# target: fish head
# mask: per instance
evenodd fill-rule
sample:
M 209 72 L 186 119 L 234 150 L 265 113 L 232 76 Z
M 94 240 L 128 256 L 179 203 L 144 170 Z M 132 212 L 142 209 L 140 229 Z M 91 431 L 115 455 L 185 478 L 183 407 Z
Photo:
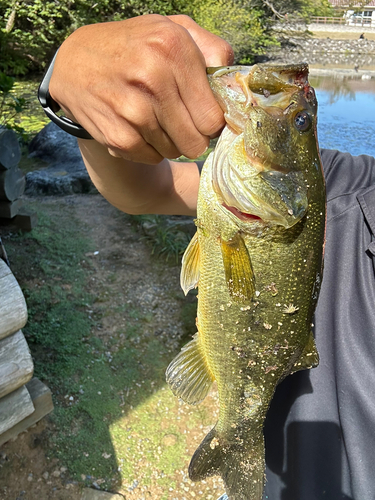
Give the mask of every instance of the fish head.
M 215 151 L 213 174 L 213 188 L 220 202 L 221 206 L 243 222 L 255 220 L 271 225 L 280 225 L 286 228 L 292 227 L 306 214 L 309 203 L 309 190 L 322 174 L 318 150 L 316 129 L 317 115 L 317 102 L 314 90 L 308 83 L 308 68 L 306 64 L 282 66 L 260 64 L 249 67 L 243 66 L 226 67 L 215 69 L 211 68 L 208 72 L 211 87 L 224 113 L 227 125 L 224 130 Z

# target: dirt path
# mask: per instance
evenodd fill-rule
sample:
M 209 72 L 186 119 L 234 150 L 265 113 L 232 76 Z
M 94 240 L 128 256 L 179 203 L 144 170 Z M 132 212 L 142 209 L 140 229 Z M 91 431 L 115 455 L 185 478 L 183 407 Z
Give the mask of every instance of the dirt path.
M 100 318 L 91 334 L 105 342 L 109 339 L 119 340 L 112 348 L 111 354 L 121 347 L 122 333 L 125 323 L 139 321 L 134 317 L 134 309 L 142 312 L 141 338 L 135 338 L 133 347 L 157 338 L 164 346 L 167 359 L 171 359 L 181 346 L 182 337 L 186 335 L 181 317 L 181 309 L 185 300 L 179 286 L 179 265 L 165 265 L 164 261 L 151 255 L 150 246 L 135 232 L 128 219 L 111 206 L 99 195 L 78 195 L 61 198 L 50 197 L 36 201 L 46 210 L 50 207 L 83 221 L 88 238 L 94 242 L 95 251 L 87 253 L 87 262 L 91 267 L 90 290 L 97 298 L 90 311 L 91 316 Z M 120 492 L 127 500 L 189 500 L 195 498 L 202 500 L 216 500 L 223 491 L 221 484 L 216 478 L 197 484 L 191 483 L 187 477 L 187 466 L 192 453 L 214 422 L 217 409 L 217 397 L 213 392 L 198 409 L 182 405 L 163 387 L 157 387 L 149 398 L 137 408 L 132 408 L 120 419 L 108 428 L 110 449 L 107 455 L 103 453 L 104 458 L 111 455 L 118 467 L 111 490 Z M 92 471 L 82 476 L 82 480 L 73 477 L 71 464 L 48 458 L 53 434 L 60 432 L 48 416 L 13 442 L 8 442 L 0 448 L 0 500 L 80 500 L 83 486 L 99 487 L 104 480 L 95 478 L 90 482 Z M 152 385 L 156 382 L 146 369 L 145 385 Z M 129 438 L 135 446 L 129 447 Z M 62 402 L 56 396 L 57 405 Z

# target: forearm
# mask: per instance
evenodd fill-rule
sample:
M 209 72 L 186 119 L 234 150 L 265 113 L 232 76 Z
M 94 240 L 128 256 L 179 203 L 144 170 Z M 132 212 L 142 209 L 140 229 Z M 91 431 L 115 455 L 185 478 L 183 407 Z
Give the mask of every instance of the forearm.
M 160 214 L 195 215 L 199 182 L 199 172 L 196 163 L 182 163 L 165 160 L 156 165 L 151 165 L 132 162 L 124 159 L 111 156 L 106 148 L 95 141 L 78 140 L 79 144 L 86 167 L 94 184 L 102 195 L 112 204 L 124 212 L 132 214 L 146 214 L 155 213 Z

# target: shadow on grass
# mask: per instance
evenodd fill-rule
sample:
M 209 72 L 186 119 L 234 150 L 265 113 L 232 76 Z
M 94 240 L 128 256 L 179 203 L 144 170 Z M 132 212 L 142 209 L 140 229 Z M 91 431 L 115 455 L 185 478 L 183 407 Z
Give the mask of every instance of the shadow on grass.
M 40 206 L 34 201 L 30 207 L 38 212 L 39 224 L 32 232 L 24 234 L 7 234 L 4 239 L 13 271 L 23 290 L 28 304 L 29 320 L 24 331 L 33 355 L 35 366 L 35 375 L 47 383 L 53 393 L 55 408 L 51 418 L 51 430 L 45 446 L 48 454 L 59 458 L 62 464 L 68 468 L 72 479 L 107 490 L 119 489 L 120 485 L 128 492 L 137 487 L 141 467 L 143 483 L 147 485 L 154 480 L 160 489 L 159 499 L 167 498 L 167 490 L 176 483 L 170 480 L 177 469 L 185 467 L 188 457 L 186 450 L 186 428 L 196 426 L 196 414 L 175 417 L 183 413 L 177 400 L 165 386 L 165 368 L 180 348 L 170 349 L 163 338 L 156 334 L 141 336 L 144 324 L 152 321 L 152 317 L 140 314 L 136 307 L 123 303 L 122 310 L 128 321 L 122 332 L 104 339 L 92 333 L 100 321 L 93 313 L 93 304 L 101 298 L 93 295 L 87 285 L 94 272 L 87 255 L 94 250 L 86 228 L 73 217 L 73 212 L 66 206 L 63 214 L 57 204 Z M 181 320 L 183 324 L 194 324 L 195 303 L 187 303 Z M 205 421 L 204 410 L 199 410 L 199 422 Z M 109 283 L 115 280 L 115 276 L 109 276 Z

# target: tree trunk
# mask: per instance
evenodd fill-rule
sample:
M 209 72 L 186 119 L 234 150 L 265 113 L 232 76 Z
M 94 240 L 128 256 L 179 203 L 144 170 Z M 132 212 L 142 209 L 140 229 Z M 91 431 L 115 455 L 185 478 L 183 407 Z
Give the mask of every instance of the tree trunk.
M 13 201 L 21 197 L 24 192 L 26 184 L 25 176 L 19 168 L 16 167 L 0 172 L 0 199 L 2 200 Z
M 5 338 L 0 341 L 0 398 L 3 397 L 17 389 L 29 381 L 32 377 L 34 368 L 32 358 L 25 338 L 21 330 Z
M 11 271 L 4 261 L 0 259 L 0 339 L 5 337 L 21 329 L 26 324 L 27 318 L 27 309 L 24 297 L 20 287 Z
M 18 141 L 17 137 L 14 131 L 4 128 L 0 128 L 0 170 L 7 170 L 17 166 L 20 160 L 21 156 L 21 152 Z
M 23 201 L 20 199 L 18 199 L 12 202 L 4 201 L 0 201 L 0 218 L 3 218 L 10 219 L 14 217 L 18 214 L 20 210 L 23 205 Z
M 22 385 L 22 387 L 0 399 L 0 435 L 20 422 L 34 412 L 35 410 L 31 397 L 26 387 Z
M 38 422 L 42 418 L 53 410 L 52 395 L 50 389 L 36 378 L 34 378 L 25 385 L 31 397 L 34 408 L 35 406 L 35 411 L 25 418 L 0 435 L 0 446 L 11 439 L 13 439 L 19 434 L 27 430 L 31 426 Z M 1 414 L 1 405 L 2 400 L 0 400 L 0 416 Z

